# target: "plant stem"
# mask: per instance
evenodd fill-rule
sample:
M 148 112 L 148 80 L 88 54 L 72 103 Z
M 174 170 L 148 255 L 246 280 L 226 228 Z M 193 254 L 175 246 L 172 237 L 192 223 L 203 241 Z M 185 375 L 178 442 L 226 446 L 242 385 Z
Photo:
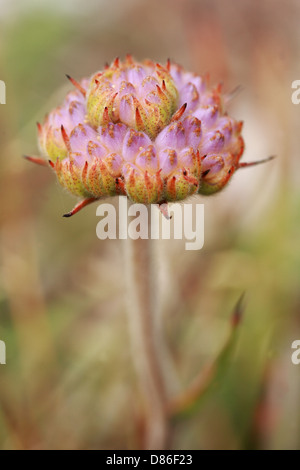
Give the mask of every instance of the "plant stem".
M 158 294 L 158 277 L 154 257 L 154 245 L 156 241 L 150 239 L 141 239 L 133 240 L 129 238 L 124 240 L 128 306 L 128 317 L 133 357 L 140 388 L 145 402 L 146 418 L 145 449 L 165 449 L 168 444 L 169 430 L 169 425 L 167 413 L 167 395 L 166 382 L 162 357 L 165 347 L 162 343 L 162 336 L 160 327 L 161 315 L 157 300 Z

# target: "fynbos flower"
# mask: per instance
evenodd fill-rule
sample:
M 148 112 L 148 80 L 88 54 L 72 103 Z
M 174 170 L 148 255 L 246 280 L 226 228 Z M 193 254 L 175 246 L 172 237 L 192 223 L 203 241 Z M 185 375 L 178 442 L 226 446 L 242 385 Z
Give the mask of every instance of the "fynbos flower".
M 248 165 L 239 163 L 245 145 L 241 135 L 242 123 L 228 116 L 225 107 L 227 99 L 222 93 L 221 86 L 210 88 L 207 77 L 201 77 L 185 71 L 182 67 L 168 61 L 165 67 L 151 61 L 135 62 L 129 54 L 123 63 L 117 59 L 102 71 L 79 83 L 68 77 L 76 88 L 70 92 L 61 106 L 53 110 L 46 118 L 43 125 L 38 124 L 40 148 L 46 159 L 28 158 L 38 163 L 49 163 L 55 172 L 61 185 L 82 200 L 71 213 L 65 215 L 71 215 L 92 201 L 115 195 L 127 195 L 130 200 L 137 203 L 158 204 L 182 200 L 193 194 L 209 195 L 221 190 L 239 167 Z

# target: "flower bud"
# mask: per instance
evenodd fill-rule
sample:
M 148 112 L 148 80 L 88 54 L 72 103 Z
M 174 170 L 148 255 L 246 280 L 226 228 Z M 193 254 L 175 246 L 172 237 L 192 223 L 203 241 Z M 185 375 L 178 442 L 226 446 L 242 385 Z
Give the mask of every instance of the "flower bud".
M 187 72 L 181 67 L 168 61 L 165 67 L 150 61 L 136 62 L 128 55 L 125 61 L 116 60 L 102 71 L 79 83 L 68 77 L 75 87 L 74 91 L 68 94 L 62 105 L 51 112 L 46 118 L 43 125 L 39 125 L 39 140 L 41 149 L 58 177 L 59 182 L 73 194 L 87 201 L 118 195 L 126 195 L 134 202 L 147 204 L 183 200 L 193 194 L 209 195 L 221 190 L 228 182 L 234 171 L 245 164 L 238 164 L 245 147 L 241 135 L 242 124 L 229 117 L 224 108 L 225 100 L 220 87 L 209 88 L 207 79 Z

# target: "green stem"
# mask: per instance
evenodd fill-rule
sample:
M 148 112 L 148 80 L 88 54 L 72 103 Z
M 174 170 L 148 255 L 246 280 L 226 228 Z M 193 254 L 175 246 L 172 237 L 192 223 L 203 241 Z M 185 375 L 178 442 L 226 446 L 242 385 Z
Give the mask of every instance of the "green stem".
M 154 258 L 154 241 L 150 239 L 141 239 L 133 240 L 129 238 L 124 240 L 128 306 L 128 318 L 133 357 L 140 388 L 145 402 L 146 427 L 145 444 L 145 449 L 165 449 L 168 444 L 170 427 L 167 412 L 167 387 L 162 356 L 165 349 L 160 327 L 161 317 L 157 303 L 158 291 L 158 278 Z

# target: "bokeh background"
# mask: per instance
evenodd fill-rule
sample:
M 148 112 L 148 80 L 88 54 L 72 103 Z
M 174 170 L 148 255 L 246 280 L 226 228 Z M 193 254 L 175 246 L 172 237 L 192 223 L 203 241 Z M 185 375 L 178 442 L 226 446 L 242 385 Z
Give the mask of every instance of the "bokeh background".
M 300 338 L 300 230 L 299 139 L 300 107 L 291 103 L 291 82 L 300 78 L 300 3 L 294 0 L 206 0 L 20 1 L 0 0 L 0 79 L 6 81 L 6 105 L 0 105 L 0 337 L 7 344 L 7 365 L 0 365 L 0 449 L 138 449 L 142 443 L 141 400 L 131 357 L 124 296 L 125 284 L 120 241 L 99 241 L 96 236 L 96 206 L 89 207 L 72 219 L 60 217 L 74 206 L 74 200 L 59 187 L 52 173 L 22 160 L 22 154 L 37 155 L 36 121 L 42 121 L 44 114 L 58 104 L 70 85 L 65 76 L 66 72 L 77 79 L 91 74 L 116 57 L 130 53 L 140 60 L 146 57 L 165 63 L 168 57 L 201 75 L 209 71 L 212 84 L 222 81 L 228 93 L 240 84 L 241 90 L 231 103 L 229 111 L 235 117 L 244 121 L 245 162 L 275 155 L 276 159 L 262 166 L 242 170 L 236 174 L 228 188 L 217 196 L 196 201 L 205 203 L 205 245 L 201 251 L 185 251 L 183 241 L 162 242 L 163 276 L 166 297 L 164 315 L 166 341 L 175 365 L 177 386 L 182 391 L 220 351 L 230 332 L 230 317 L 240 294 L 245 291 L 243 320 L 229 355 L 193 413 L 173 422 L 172 449 L 300 449 L 300 367 L 291 363 L 291 342 Z

